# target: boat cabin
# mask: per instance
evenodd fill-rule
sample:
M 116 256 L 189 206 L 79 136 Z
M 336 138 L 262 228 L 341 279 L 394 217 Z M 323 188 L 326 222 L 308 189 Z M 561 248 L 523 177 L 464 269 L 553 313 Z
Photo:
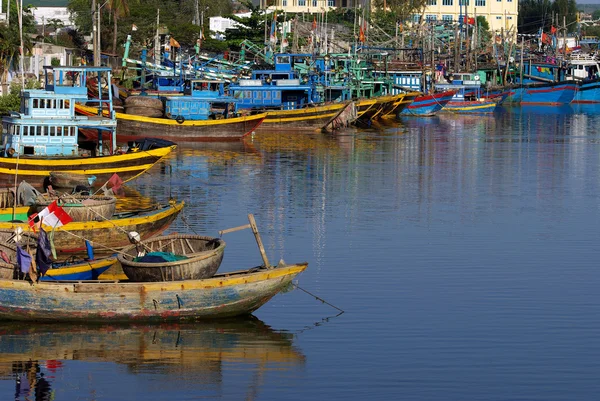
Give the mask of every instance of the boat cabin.
M 311 60 L 312 56 L 311 54 L 294 54 L 282 53 L 280 54 L 275 54 L 274 59 L 275 71 L 294 71 L 297 65 L 304 65 Z
M 91 156 L 97 152 L 112 152 L 116 147 L 116 122 L 112 105 L 112 95 L 110 90 L 102 86 L 110 82 L 110 67 L 48 67 L 44 68 L 44 90 L 28 89 L 22 92 L 20 111 L 2 119 L 2 157 L 12 157 L 17 155 L 28 156 L 71 156 L 81 154 L 79 134 L 81 129 L 98 130 L 99 143 L 89 151 Z M 75 102 L 85 102 L 97 108 L 97 115 L 89 117 L 75 115 Z M 88 84 L 95 82 L 96 95 L 88 95 Z M 102 115 L 102 109 L 108 112 L 109 118 Z M 103 149 L 104 140 L 108 140 L 108 147 Z
M 308 74 L 301 75 L 294 68 L 295 63 L 304 63 L 309 55 L 303 54 L 276 54 L 275 59 L 275 70 L 253 70 L 250 79 L 242 79 L 229 85 L 230 94 L 238 100 L 238 108 L 247 109 L 279 109 L 290 110 L 302 108 L 310 104 L 318 103 L 320 98 L 316 88 L 316 82 L 311 82 Z
M 567 68 L 565 75 L 565 80 L 588 80 L 600 78 L 600 65 L 595 57 L 590 55 L 573 55 Z
M 165 114 L 167 118 L 176 119 L 179 123 L 188 120 L 205 120 L 230 117 L 230 113 L 237 111 L 236 105 L 239 101 L 231 96 L 225 95 L 225 81 L 220 80 L 198 79 L 195 79 L 186 81 L 183 96 L 162 97 L 165 107 Z

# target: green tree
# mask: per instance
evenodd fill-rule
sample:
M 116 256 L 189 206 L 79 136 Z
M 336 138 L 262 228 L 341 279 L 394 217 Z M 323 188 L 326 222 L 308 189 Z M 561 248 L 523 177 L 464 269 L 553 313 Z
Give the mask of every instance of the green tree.
M 109 4 L 101 9 L 101 19 L 102 25 L 100 29 L 103 37 L 111 38 L 112 42 L 106 40 L 101 41 L 103 49 L 109 48 L 108 44 L 112 43 L 113 53 L 118 52 L 119 43 L 123 43 L 128 34 L 132 35 L 133 46 L 131 50 L 132 57 L 137 57 L 141 48 L 152 45 L 157 29 L 156 24 L 158 9 L 160 13 L 160 27 L 165 27 L 182 46 L 193 46 L 200 33 L 199 26 L 191 27 L 196 14 L 195 0 L 109 0 Z M 91 0 L 69 0 L 68 9 L 79 32 L 87 34 L 92 32 Z M 204 25 L 208 26 L 208 17 L 218 15 L 225 15 L 232 12 L 232 5 L 230 0 L 198 0 L 199 14 L 204 16 Z M 137 31 L 132 31 L 132 25 L 137 27 Z M 205 28 L 206 37 L 209 33 Z
M 4 22 L 0 23 L 0 85 L 5 85 L 8 79 L 6 79 L 8 71 L 11 67 L 17 69 L 19 60 L 20 38 L 18 19 L 16 16 L 18 15 L 17 7 L 15 2 L 9 2 L 10 12 L 12 17 L 8 25 Z M 32 12 L 31 7 L 23 7 L 22 22 L 23 20 L 23 32 L 24 54 L 30 53 L 32 46 L 30 35 L 36 32 L 35 23 Z
M 554 0 L 553 7 L 554 13 L 558 15 L 558 24 L 561 28 L 564 21 L 566 22 L 567 30 L 570 32 L 574 31 L 577 14 L 577 5 L 575 0 Z
M 483 44 L 488 43 L 490 42 L 491 36 L 490 28 L 489 24 L 487 20 L 484 16 L 477 16 L 477 23 L 479 38 L 479 42 Z
M 592 13 L 592 17 L 595 21 L 596 20 L 600 19 L 600 9 L 596 10 Z
M 264 45 L 264 33 L 265 15 L 262 11 L 259 6 L 254 6 L 251 1 L 246 1 L 242 3 L 250 10 L 251 14 L 249 17 L 240 17 L 233 15 L 226 15 L 225 17 L 229 18 L 238 23 L 237 27 L 226 30 L 226 39 L 235 49 L 244 40 L 248 40 L 258 45 Z
M 534 34 L 538 32 L 541 27 L 547 32 L 552 24 L 552 9 L 553 5 L 550 0 L 519 0 L 518 29 L 519 33 L 530 34 Z
M 413 15 L 422 13 L 426 6 L 427 0 L 414 0 L 410 1 L 404 0 L 374 0 L 373 4 L 376 8 L 385 11 L 383 12 L 391 11 L 399 22 L 404 22 L 412 19 Z
M 129 0 L 109 0 L 108 5 L 109 11 L 111 12 L 113 21 L 112 53 L 117 54 L 118 23 L 119 18 L 124 17 L 129 15 Z

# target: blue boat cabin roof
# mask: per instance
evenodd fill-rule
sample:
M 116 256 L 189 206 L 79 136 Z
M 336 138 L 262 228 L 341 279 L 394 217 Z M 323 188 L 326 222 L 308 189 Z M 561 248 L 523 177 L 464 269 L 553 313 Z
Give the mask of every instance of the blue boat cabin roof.
M 52 91 L 58 94 L 64 94 L 79 95 L 87 98 L 88 94 L 87 87 L 87 80 L 95 74 L 98 81 L 102 78 L 106 78 L 106 83 L 110 85 L 111 67 L 81 66 L 44 66 L 44 86 L 46 91 Z

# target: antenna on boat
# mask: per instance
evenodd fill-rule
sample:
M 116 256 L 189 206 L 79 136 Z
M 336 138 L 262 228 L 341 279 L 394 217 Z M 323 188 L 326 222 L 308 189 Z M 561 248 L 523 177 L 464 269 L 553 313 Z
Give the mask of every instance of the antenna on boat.
M 23 0 L 19 0 L 21 1 L 17 3 L 18 11 L 19 34 L 20 36 L 20 49 L 19 47 L 20 55 L 20 69 L 22 85 L 22 89 L 25 90 L 24 64 L 24 59 L 23 61 L 24 53 L 23 30 L 23 18 L 22 14 L 23 8 Z M 7 7 L 10 8 L 10 5 Z

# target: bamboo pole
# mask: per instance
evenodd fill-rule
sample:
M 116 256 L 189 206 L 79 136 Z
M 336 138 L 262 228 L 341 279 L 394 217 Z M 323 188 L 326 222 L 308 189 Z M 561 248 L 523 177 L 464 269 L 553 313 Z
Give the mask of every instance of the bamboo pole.
M 269 269 L 273 268 L 270 264 L 268 259 L 259 233 L 256 224 L 253 214 L 248 214 L 248 218 L 258 246 L 264 263 L 265 267 Z

